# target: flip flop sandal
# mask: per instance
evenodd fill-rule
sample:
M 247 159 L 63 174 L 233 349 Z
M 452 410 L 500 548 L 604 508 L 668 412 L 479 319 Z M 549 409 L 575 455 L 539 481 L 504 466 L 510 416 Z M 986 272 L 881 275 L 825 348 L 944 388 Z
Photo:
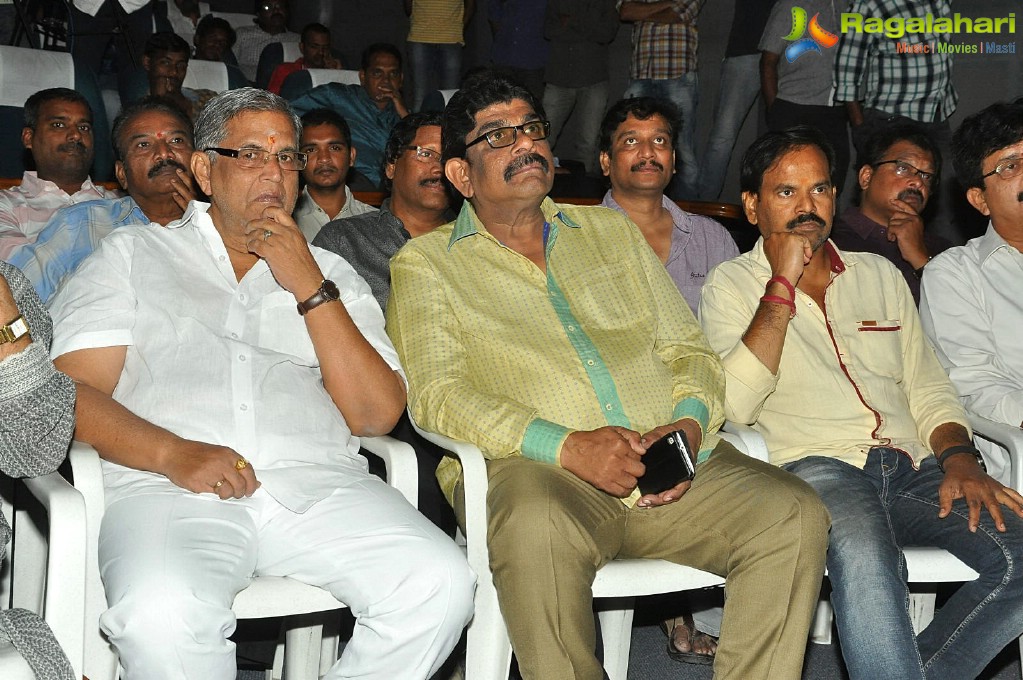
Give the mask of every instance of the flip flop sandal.
M 690 631 L 690 646 L 692 650 L 693 640 L 697 634 L 706 634 L 696 630 L 695 624 L 691 626 L 679 617 L 667 621 L 661 621 L 660 627 L 667 637 L 666 653 L 674 661 L 698 665 L 712 665 L 714 661 L 714 654 L 703 654 L 692 651 L 684 652 L 677 649 L 673 643 L 674 637 L 674 629 L 680 625 L 684 625 L 688 627 Z M 680 624 L 675 624 L 679 620 L 683 622 Z

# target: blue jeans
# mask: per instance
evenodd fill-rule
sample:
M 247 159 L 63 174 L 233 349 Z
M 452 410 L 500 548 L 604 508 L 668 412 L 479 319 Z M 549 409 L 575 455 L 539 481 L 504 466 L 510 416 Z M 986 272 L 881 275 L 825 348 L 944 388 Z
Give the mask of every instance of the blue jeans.
M 713 117 L 713 124 L 700 168 L 699 189 L 699 198 L 703 200 L 716 200 L 721 192 L 737 136 L 760 92 L 759 53 L 723 59 L 721 68 L 718 95 Z
M 674 79 L 638 79 L 631 82 L 624 94 L 625 98 L 644 96 L 657 97 L 668 99 L 678 107 L 682 117 L 682 124 L 676 149 L 676 174 L 666 193 L 675 200 L 689 200 L 697 198 L 699 170 L 694 147 L 694 134 L 695 120 L 698 98 L 698 76 L 696 72 L 691 72 Z
M 410 66 L 413 82 L 413 99 L 410 111 L 419 111 L 424 99 L 429 92 L 440 89 L 457 89 L 460 85 L 463 46 L 459 44 L 440 44 L 411 42 L 407 43 Z
M 952 513 L 946 519 L 938 519 L 938 489 L 944 478 L 933 457 L 926 458 L 915 471 L 908 456 L 889 448 L 871 448 L 863 470 L 833 458 L 810 456 L 782 467 L 808 482 L 820 495 L 833 518 L 826 566 L 833 589 L 832 598 L 844 658 L 851 680 L 901 679 L 958 680 L 976 677 L 996 654 L 1023 633 L 1023 520 L 1005 510 L 1006 533 L 999 533 L 985 509 L 977 533 L 967 530 L 968 510 L 964 500 L 955 500 Z M 901 546 L 937 546 L 949 551 L 979 573 L 977 580 L 963 584 L 938 612 L 929 626 L 917 636 L 913 632 L 908 607 L 906 568 Z
M 608 91 L 608 80 L 590 85 L 576 88 L 559 86 L 547 83 L 544 91 L 543 106 L 547 117 L 551 124 L 550 146 L 554 147 L 566 123 L 571 116 L 577 127 L 577 146 L 573 155 L 564 155 L 564 157 L 582 161 L 588 174 L 597 172 L 597 141 L 607 101 Z

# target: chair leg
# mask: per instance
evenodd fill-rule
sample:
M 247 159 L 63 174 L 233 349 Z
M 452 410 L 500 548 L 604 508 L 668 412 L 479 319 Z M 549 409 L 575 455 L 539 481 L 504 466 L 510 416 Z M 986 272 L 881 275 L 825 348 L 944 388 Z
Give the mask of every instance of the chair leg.
M 829 645 L 832 643 L 833 613 L 830 602 L 827 596 L 823 596 L 818 602 L 811 632 L 811 639 L 814 644 Z
M 509 674 L 512 651 L 506 627 L 498 603 L 496 591 L 492 583 L 485 583 L 481 581 L 477 585 L 475 597 L 475 614 L 469 625 L 467 633 L 466 680 L 507 680 Z
M 329 620 L 324 622 L 320 647 L 319 666 L 319 672 L 317 678 L 326 675 L 339 658 L 338 654 L 339 648 L 341 620 L 339 615 L 331 616 Z
M 598 613 L 603 644 L 603 664 L 609 680 L 627 680 L 635 598 L 610 598 L 601 600 L 601 608 Z M 606 610 L 603 606 L 610 606 Z
M 284 624 L 288 626 L 286 637 L 284 656 L 284 680 L 317 680 L 318 676 L 322 633 L 322 617 L 314 621 L 305 616 L 287 617 Z
M 935 584 L 914 584 L 918 588 L 928 588 L 923 592 L 914 592 L 910 594 L 910 614 L 914 631 L 918 635 L 933 619 L 936 599 Z

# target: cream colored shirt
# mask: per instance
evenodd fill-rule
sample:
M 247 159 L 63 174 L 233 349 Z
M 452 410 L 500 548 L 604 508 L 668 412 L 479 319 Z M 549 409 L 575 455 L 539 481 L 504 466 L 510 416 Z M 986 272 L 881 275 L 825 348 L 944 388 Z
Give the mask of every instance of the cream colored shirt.
M 914 301 L 901 273 L 886 259 L 869 253 L 840 252 L 828 241 L 833 256 L 832 279 L 825 292 L 825 310 L 799 289 L 796 294 L 797 315 L 789 323 L 778 373 L 773 375 L 741 340 L 758 306 L 771 273 L 760 238 L 753 250 L 714 268 L 704 286 L 700 308 L 702 324 L 712 347 L 721 354 L 726 374 L 726 418 L 753 426 L 764 435 L 772 463 L 783 464 L 811 455 L 832 456 L 862 468 L 870 447 L 889 446 L 910 454 L 915 464 L 932 453 L 928 443 L 935 427 L 952 421 L 970 429 L 956 394 L 921 327 Z

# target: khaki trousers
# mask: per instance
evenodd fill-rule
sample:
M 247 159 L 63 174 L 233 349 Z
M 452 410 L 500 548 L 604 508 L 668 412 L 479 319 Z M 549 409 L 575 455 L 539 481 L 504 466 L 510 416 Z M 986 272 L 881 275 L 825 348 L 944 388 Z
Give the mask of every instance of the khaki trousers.
M 488 461 L 488 520 L 490 560 L 501 608 L 524 680 L 600 680 L 604 673 L 595 656 L 596 641 L 591 586 L 597 570 L 614 558 L 660 558 L 726 576 L 726 603 L 713 677 L 724 680 L 796 680 L 800 678 L 805 647 L 822 580 L 830 516 L 808 484 L 774 466 L 747 457 L 723 440 L 709 460 L 699 466 L 693 487 L 677 502 L 657 508 L 627 508 L 620 500 L 598 490 L 564 469 L 518 457 Z M 456 488 L 458 520 L 465 526 L 462 482 Z

